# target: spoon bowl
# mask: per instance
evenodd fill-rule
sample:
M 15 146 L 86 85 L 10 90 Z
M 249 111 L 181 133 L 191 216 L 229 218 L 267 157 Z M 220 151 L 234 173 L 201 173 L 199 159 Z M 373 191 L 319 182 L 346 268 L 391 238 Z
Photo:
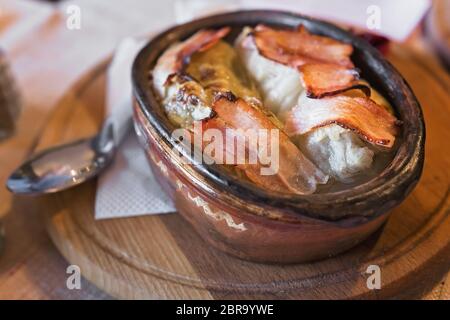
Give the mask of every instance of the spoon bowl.
M 51 148 L 38 153 L 15 170 L 8 179 L 6 186 L 12 192 L 18 194 L 39 194 L 59 192 L 80 184 L 94 177 L 110 164 L 114 156 L 116 148 L 114 143 L 112 127 L 109 125 L 105 125 L 100 134 L 92 138 L 83 139 L 63 145 Z

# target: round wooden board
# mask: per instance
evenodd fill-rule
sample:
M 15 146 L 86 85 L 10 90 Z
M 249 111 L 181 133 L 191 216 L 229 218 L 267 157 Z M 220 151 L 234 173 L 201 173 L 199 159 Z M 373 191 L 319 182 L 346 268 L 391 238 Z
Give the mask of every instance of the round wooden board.
M 450 136 L 450 113 L 449 76 L 440 69 L 435 69 L 420 58 L 398 47 L 394 47 L 390 59 L 409 81 L 423 106 L 427 126 L 426 163 L 422 179 L 410 197 L 397 209 L 382 230 L 354 249 L 337 257 L 309 264 L 291 265 L 267 265 L 253 263 L 230 257 L 209 247 L 178 214 L 159 215 L 98 221 L 94 221 L 94 205 L 96 182 L 92 181 L 66 192 L 33 199 L 44 214 L 47 227 L 53 241 L 70 263 L 80 266 L 83 276 L 113 296 L 121 298 L 228 298 L 297 299 L 388 298 L 420 297 L 434 286 L 450 268 L 450 202 L 449 198 Z M 94 134 L 98 129 L 103 117 L 106 62 L 84 77 L 60 102 L 37 144 L 38 149 Z M 378 265 L 381 269 L 381 290 L 369 290 L 366 283 L 368 275 L 366 271 L 369 265 Z

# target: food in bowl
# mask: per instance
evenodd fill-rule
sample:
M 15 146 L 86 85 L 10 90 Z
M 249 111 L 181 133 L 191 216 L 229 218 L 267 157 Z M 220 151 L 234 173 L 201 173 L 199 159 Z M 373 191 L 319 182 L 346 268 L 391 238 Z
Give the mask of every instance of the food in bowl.
M 134 109 L 134 120 L 136 131 L 155 177 L 172 200 L 181 216 L 212 246 L 237 257 L 254 261 L 278 263 L 294 263 L 315 260 L 335 255 L 357 245 L 381 226 L 388 218 L 393 209 L 407 197 L 420 178 L 424 161 L 425 126 L 419 103 L 403 78 L 383 57 L 379 52 L 365 41 L 348 32 L 328 23 L 290 12 L 256 10 L 235 12 L 203 18 L 171 28 L 152 39 L 138 55 L 133 65 Z M 290 191 L 277 192 L 267 186 L 262 188 L 248 178 L 247 173 L 235 166 L 201 163 L 196 163 L 194 157 L 177 147 L 180 141 L 173 136 L 174 131 L 192 124 L 183 123 L 184 114 L 179 118 L 169 113 L 165 102 L 166 88 L 159 92 L 155 80 L 149 77 L 168 48 L 181 44 L 201 30 L 216 30 L 207 37 L 217 36 L 216 32 L 227 26 L 232 30 L 223 40 L 228 44 L 226 51 L 214 52 L 203 43 L 187 60 L 190 72 L 194 73 L 196 62 L 203 51 L 212 64 L 237 64 L 232 56 L 238 56 L 238 68 L 232 67 L 232 72 L 243 85 L 234 86 L 232 81 L 220 81 L 235 90 L 246 88 L 245 92 L 235 93 L 241 99 L 222 99 L 219 106 L 237 111 L 246 119 L 250 118 L 261 126 L 283 126 L 283 121 L 266 107 L 263 92 L 236 48 L 236 40 L 246 27 L 255 28 L 261 24 L 277 30 L 294 30 L 301 24 L 312 34 L 324 36 L 353 46 L 351 60 L 360 71 L 360 75 L 390 103 L 384 104 L 374 96 L 375 90 L 371 90 L 371 97 L 380 105 L 393 108 L 395 117 L 403 122 L 396 135 L 393 147 L 375 154 L 372 171 L 384 156 L 388 162 L 382 163 L 380 171 L 365 181 L 332 183 L 333 177 L 325 184 L 316 184 L 316 191 L 310 194 L 300 194 Z M 285 145 L 300 150 L 293 153 L 287 152 L 286 156 L 300 152 L 317 168 L 323 172 L 297 143 L 298 137 L 289 137 Z M 254 108 L 256 101 L 245 100 L 241 96 L 256 96 L 262 105 Z M 200 115 L 216 116 L 207 109 L 200 109 Z M 311 192 L 314 182 L 299 186 Z M 218 71 L 231 77 L 230 70 L 225 68 Z M 170 62 L 177 59 L 167 59 L 167 70 L 171 72 Z M 233 113 L 223 112 L 222 116 L 229 116 L 233 121 Z M 285 167 L 285 175 L 293 170 Z M 187 114 L 192 113 L 192 109 L 186 108 Z M 357 136 L 367 145 L 374 146 Z M 365 176 L 363 171 L 355 177 Z M 266 117 L 261 118 L 261 110 Z M 196 120 L 200 124 L 206 120 Z M 212 108 L 208 102 L 205 107 Z
M 213 160 L 228 167 L 228 171 L 241 179 L 246 179 L 265 190 L 304 195 L 322 191 L 337 190 L 362 183 L 375 176 L 386 166 L 392 157 L 401 122 L 397 119 L 389 102 L 365 80 L 361 78 L 351 59 L 352 45 L 327 37 L 312 34 L 302 25 L 290 29 L 270 27 L 259 23 L 255 28 L 243 27 L 233 46 L 222 39 L 230 32 L 229 26 L 218 29 L 202 29 L 183 41 L 173 44 L 160 56 L 152 72 L 153 86 L 158 95 L 167 116 L 173 124 L 188 131 L 189 146 L 196 139 L 189 136 L 199 134 L 203 138 L 200 148 L 204 151 L 209 148 L 203 136 L 209 129 L 223 134 L 218 148 L 224 149 L 208 153 Z M 242 137 L 244 159 L 257 158 L 256 162 L 225 162 L 226 157 L 236 159 L 237 147 L 233 144 L 231 148 L 225 139 L 231 137 L 235 142 Z M 267 164 L 260 160 L 261 150 L 274 152 L 277 147 L 277 168 L 268 174 L 262 170 Z M 263 142 L 250 143 L 252 130 L 280 131 Z

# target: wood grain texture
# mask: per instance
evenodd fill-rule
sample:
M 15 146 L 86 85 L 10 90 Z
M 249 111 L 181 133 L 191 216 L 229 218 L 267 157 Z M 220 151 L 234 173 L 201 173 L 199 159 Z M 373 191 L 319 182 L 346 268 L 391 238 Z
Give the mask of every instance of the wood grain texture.
M 300 298 L 390 298 L 419 297 L 431 290 L 450 268 L 450 217 L 449 180 L 450 152 L 447 142 L 450 138 L 448 127 L 450 115 L 449 76 L 440 70 L 421 61 L 419 57 L 395 46 L 390 59 L 410 83 L 423 107 L 427 126 L 426 162 L 422 180 L 409 198 L 395 210 L 384 228 L 362 244 L 348 252 L 331 259 L 303 265 L 269 265 L 252 263 L 230 257 L 211 248 L 203 242 L 179 215 L 150 216 L 100 221 L 94 221 L 95 181 L 60 194 L 35 199 L 34 203 L 44 215 L 50 236 L 58 248 L 69 261 L 80 266 L 84 276 L 102 289 L 114 296 L 122 298 L 265 298 L 269 299 Z M 37 149 L 93 134 L 98 128 L 103 116 L 104 68 L 104 64 L 83 78 L 62 100 L 47 125 Z M 382 274 L 382 290 L 371 291 L 366 288 L 366 268 L 372 264 L 380 265 Z

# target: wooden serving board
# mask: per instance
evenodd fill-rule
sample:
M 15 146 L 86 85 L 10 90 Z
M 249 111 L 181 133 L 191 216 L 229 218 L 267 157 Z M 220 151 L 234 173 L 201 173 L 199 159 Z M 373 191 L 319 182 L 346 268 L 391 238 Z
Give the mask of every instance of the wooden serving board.
M 113 296 L 121 298 L 264 298 L 268 299 L 303 298 L 337 299 L 342 298 L 389 298 L 420 297 L 431 289 L 450 268 L 450 169 L 450 80 L 447 74 L 420 57 L 395 46 L 390 58 L 412 86 L 423 107 L 427 128 L 426 161 L 422 179 L 410 197 L 394 212 L 384 228 L 362 244 L 348 252 L 331 259 L 308 264 L 292 265 L 269 265 L 252 263 L 228 256 L 209 247 L 178 214 L 139 217 L 94 221 L 94 205 L 96 182 L 92 181 L 69 191 L 33 200 L 43 213 L 51 238 L 68 261 L 79 266 L 83 276 Z M 98 129 L 103 117 L 106 62 L 84 77 L 60 102 L 37 144 L 38 149 L 94 134 Z M 378 265 L 381 269 L 381 290 L 368 290 L 366 283 L 368 275 L 366 271 L 369 265 Z

